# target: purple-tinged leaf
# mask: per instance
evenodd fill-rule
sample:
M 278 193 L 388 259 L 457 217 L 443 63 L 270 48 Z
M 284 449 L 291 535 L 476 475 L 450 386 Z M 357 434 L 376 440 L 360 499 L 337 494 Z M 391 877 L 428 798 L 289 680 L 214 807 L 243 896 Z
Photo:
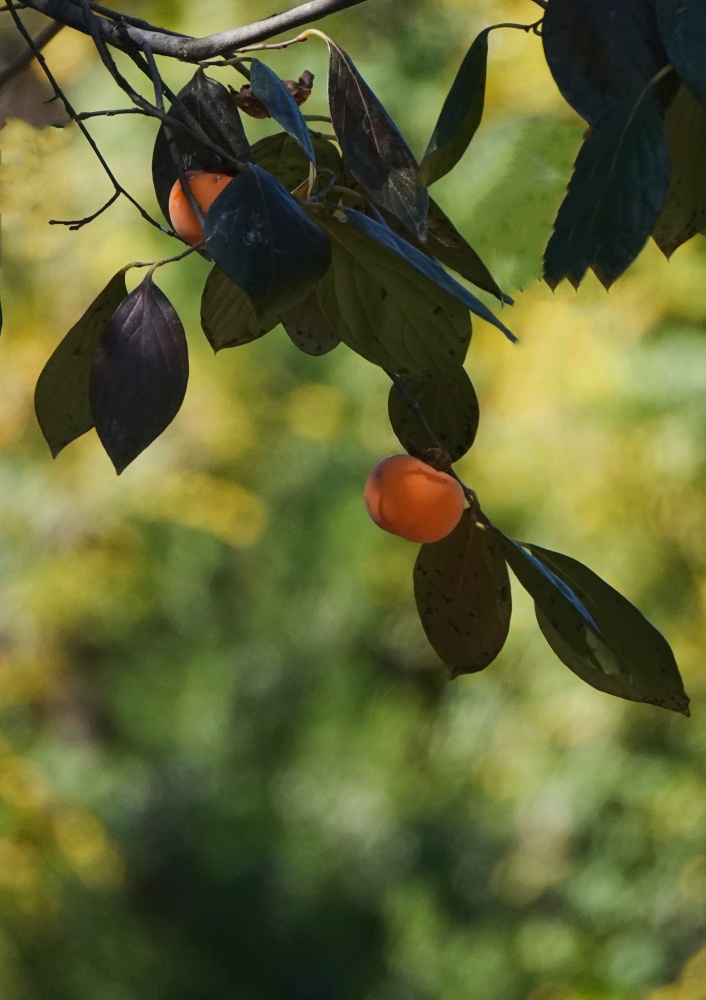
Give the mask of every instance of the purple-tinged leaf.
M 196 138 L 177 128 L 172 129 L 174 144 L 184 170 L 204 170 L 217 173 L 234 171 L 233 158 L 247 163 L 251 158 L 250 147 L 242 125 L 238 109 L 230 92 L 222 84 L 208 76 L 200 68 L 186 86 L 178 93 L 179 103 L 175 102 L 169 112 L 177 121 L 190 126 L 185 111 L 193 117 L 207 138 L 222 149 L 229 156 L 222 156 Z M 167 219 L 170 192 L 179 175 L 163 123 L 158 130 L 153 153 L 152 168 L 154 186 L 160 208 Z
M 185 394 L 189 371 L 187 347 L 183 326 L 169 300 L 149 276 L 123 300 L 108 322 L 93 359 L 90 377 L 90 401 L 92 415 L 100 440 L 119 474 L 166 428 L 178 412 Z
M 329 102 L 333 126 L 345 161 L 353 175 L 374 200 L 401 219 L 410 231 L 424 239 L 429 194 L 419 184 L 416 160 L 392 119 L 362 77 L 345 51 L 328 38 L 330 58 L 329 69 Z
M 61 341 L 47 362 L 38 379 L 34 396 L 35 410 L 40 427 L 54 458 L 68 444 L 92 428 L 94 424 L 89 397 L 89 380 L 94 354 L 108 322 L 126 295 L 125 274 L 121 270 L 111 280 Z
M 250 296 L 261 321 L 272 316 L 277 316 L 300 300 L 327 271 L 331 260 L 331 249 L 327 236 L 302 210 L 298 203 L 275 177 L 254 165 L 235 177 L 214 202 L 206 216 L 204 229 L 206 248 L 219 268 L 237 285 Z
M 459 523 L 452 533 L 440 541 L 422 546 L 414 567 L 414 591 L 419 616 L 430 644 L 448 668 L 452 678 L 484 669 L 498 656 L 508 635 L 512 609 L 510 585 L 507 568 L 498 540 L 493 532 L 476 523 L 473 511 L 466 509 Z
M 253 95 L 261 101 L 271 115 L 299 145 L 309 160 L 315 164 L 316 156 L 308 126 L 298 105 L 291 93 L 274 71 L 257 59 L 253 59 L 250 68 L 251 73 L 250 84 Z

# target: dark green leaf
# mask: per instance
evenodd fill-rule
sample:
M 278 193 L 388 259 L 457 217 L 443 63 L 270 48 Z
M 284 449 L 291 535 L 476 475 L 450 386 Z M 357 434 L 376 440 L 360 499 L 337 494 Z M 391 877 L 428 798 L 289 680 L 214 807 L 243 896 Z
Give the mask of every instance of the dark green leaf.
M 534 600 L 539 625 L 546 639 L 559 658 L 582 679 L 597 689 L 629 700 L 646 702 L 688 714 L 688 703 L 671 651 L 663 638 L 629 602 L 583 565 L 568 557 L 533 546 L 522 547 L 495 530 L 509 564 L 520 582 Z
M 438 442 L 449 454 L 453 463 L 457 461 L 471 448 L 477 432 L 479 420 L 478 400 L 469 376 L 462 367 L 442 379 L 419 381 L 405 379 L 406 389 L 416 403 Z M 393 384 L 388 399 L 388 410 L 391 426 L 401 444 L 410 454 L 420 457 L 431 447 L 431 442 L 399 388 Z
M 151 274 L 123 300 L 108 322 L 93 358 L 90 376 L 90 401 L 92 415 L 100 440 L 119 474 L 168 426 L 180 408 L 188 382 L 188 354 L 183 326 L 169 300 L 154 283 Z
M 517 339 L 506 326 L 475 296 L 446 272 L 439 262 L 429 257 L 395 233 L 388 227 L 358 212 L 348 209 L 343 209 L 349 222 L 387 250 L 400 256 L 418 272 L 456 299 L 472 312 L 498 328 L 513 342 Z
M 206 137 L 231 156 L 242 161 L 250 161 L 250 148 L 233 97 L 225 87 L 199 69 L 191 80 L 177 95 L 179 99 L 170 110 L 175 119 L 190 126 L 186 112 L 193 116 Z M 184 170 L 205 170 L 215 172 L 233 172 L 233 163 L 193 137 L 175 128 L 173 132 L 173 139 Z M 169 196 L 178 174 L 164 125 L 160 125 L 155 142 L 152 164 L 153 180 L 158 202 L 165 218 L 169 219 L 168 210 Z
M 291 93 L 274 71 L 257 59 L 253 59 L 250 68 L 251 73 L 250 82 L 252 94 L 260 100 L 270 114 L 299 145 L 311 163 L 317 163 L 311 136 L 306 122 L 300 109 Z
M 252 147 L 253 160 L 258 166 L 272 174 L 291 192 L 309 177 L 309 161 L 297 143 L 286 133 L 277 133 L 256 142 Z M 330 171 L 337 175 L 342 169 L 342 161 L 337 148 L 331 141 L 320 139 L 312 139 L 319 171 Z
M 549 68 L 564 98 L 586 121 L 595 124 L 624 101 L 635 98 L 649 82 L 669 61 L 660 38 L 655 16 L 653 0 L 549 0 L 542 22 L 542 41 Z
M 501 650 L 508 634 L 511 616 L 511 592 L 505 560 L 494 533 L 477 524 L 471 510 L 466 509 L 458 525 L 450 535 L 438 542 L 421 546 L 414 570 L 414 590 L 418 612 L 427 637 L 433 648 L 449 669 L 452 678 L 482 670 L 494 660 Z
M 413 267 L 400 255 L 375 241 L 357 227 L 319 212 L 316 217 L 332 240 L 334 286 L 320 285 L 319 298 L 323 312 L 345 343 L 372 363 L 407 377 L 424 378 L 442 377 L 462 365 L 471 336 L 470 318 L 466 307 Z
M 567 634 L 550 614 L 538 609 L 539 624 L 547 640 L 560 658 L 576 673 L 594 687 L 626 699 L 648 703 L 689 715 L 689 703 L 672 650 L 662 635 L 630 602 L 584 565 L 570 557 L 532 545 L 530 549 L 534 556 L 548 567 L 571 588 L 589 612 L 604 642 L 614 653 L 620 668 L 618 674 L 597 669 L 592 656 L 586 656 L 581 644 L 571 633 Z
M 408 230 L 404 229 L 398 219 L 389 213 L 383 213 L 383 217 L 388 225 L 398 236 L 402 236 L 427 255 L 437 259 L 476 286 L 508 304 L 514 304 L 509 296 L 504 295 L 481 258 L 460 233 L 434 200 L 430 198 L 425 242 L 418 241 Z
M 109 320 L 127 294 L 124 271 L 120 271 L 111 280 L 56 348 L 39 376 L 35 392 L 35 410 L 40 427 L 54 458 L 68 444 L 92 428 L 94 423 L 89 401 L 89 377 L 94 354 Z
M 592 131 L 579 152 L 566 197 L 559 210 L 545 254 L 543 276 L 552 289 L 565 277 L 577 288 L 590 266 L 606 288 L 632 263 L 641 250 L 652 231 L 667 194 L 670 168 L 668 143 L 656 104 L 647 93 L 635 104 L 631 99 L 605 117 Z
M 702 0 L 656 0 L 657 19 L 661 35 L 668 57 L 680 79 L 702 102 L 706 103 L 706 2 Z
M 333 271 L 329 270 L 319 284 L 319 291 L 315 289 L 298 303 L 282 315 L 282 325 L 293 343 L 303 352 L 312 356 L 321 356 L 330 352 L 342 341 L 335 325 L 324 314 L 320 304 L 320 297 L 325 297 L 333 292 Z
M 329 72 L 329 100 L 333 126 L 345 161 L 354 176 L 375 201 L 400 218 L 410 231 L 423 239 L 428 205 L 428 194 L 418 183 L 418 165 L 396 126 L 373 92 L 362 78 L 348 55 L 329 38 L 328 41 L 330 57 Z
M 277 316 L 300 300 L 326 272 L 331 262 L 330 244 L 324 232 L 304 214 L 298 203 L 275 177 L 254 164 L 235 177 L 214 202 L 206 215 L 204 229 L 206 247 L 217 265 L 236 284 L 249 295 L 261 320 Z
M 475 40 L 463 60 L 444 104 L 419 169 L 419 181 L 424 186 L 428 186 L 448 173 L 458 162 L 468 147 L 482 119 L 484 104 L 488 51 L 488 37 L 490 29 L 484 29 Z
M 201 303 L 201 321 L 203 330 L 215 353 L 224 348 L 239 346 L 253 341 L 264 335 L 277 324 L 276 318 L 268 323 L 261 322 L 256 313 L 250 297 L 229 279 L 218 267 L 214 266 L 209 274 L 204 287 Z
M 670 257 L 675 250 L 694 235 L 706 229 L 706 107 L 686 87 L 681 86 L 665 118 L 664 125 L 669 143 L 671 166 L 671 175 L 668 195 L 653 231 L 653 237 L 665 256 Z

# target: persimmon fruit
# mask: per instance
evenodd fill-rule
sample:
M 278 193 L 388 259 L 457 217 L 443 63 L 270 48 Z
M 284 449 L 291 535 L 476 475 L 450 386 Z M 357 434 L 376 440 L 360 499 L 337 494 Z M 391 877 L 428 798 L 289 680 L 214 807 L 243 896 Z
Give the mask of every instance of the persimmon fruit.
M 366 508 L 373 521 L 384 530 L 412 541 L 427 543 L 438 541 L 450 534 L 459 522 L 466 502 L 463 489 L 459 482 L 447 473 L 438 470 L 417 458 L 407 455 L 395 455 L 384 459 L 373 468 L 366 483 L 364 497 Z
M 204 239 L 203 228 L 187 198 L 178 177 L 170 192 L 168 208 L 170 222 L 176 233 L 192 246 L 202 243 Z M 192 170 L 185 173 L 185 178 L 194 197 L 204 214 L 208 211 L 214 200 L 231 181 L 232 177 L 226 174 Z

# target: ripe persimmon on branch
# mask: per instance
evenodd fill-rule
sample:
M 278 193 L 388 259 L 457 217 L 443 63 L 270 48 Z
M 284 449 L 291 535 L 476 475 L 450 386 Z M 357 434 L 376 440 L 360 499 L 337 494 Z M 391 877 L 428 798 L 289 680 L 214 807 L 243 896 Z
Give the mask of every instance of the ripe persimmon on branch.
M 36 416 L 53 455 L 93 427 L 119 475 L 173 421 L 183 401 L 189 374 L 187 334 L 173 306 L 154 280 L 157 268 L 188 256 L 212 263 L 201 300 L 201 326 L 214 351 L 246 345 L 281 325 L 297 348 L 313 357 L 348 347 L 389 378 L 388 419 L 406 455 L 384 459 L 368 482 L 368 510 L 381 528 L 422 543 L 414 570 L 415 595 L 422 626 L 451 676 L 483 670 L 499 655 L 508 633 L 512 608 L 508 567 L 534 600 L 540 630 L 561 660 L 582 679 L 603 692 L 689 714 L 688 701 L 670 646 L 632 604 L 591 571 L 567 556 L 509 538 L 495 527 L 453 467 L 474 444 L 479 421 L 479 401 L 465 365 L 474 315 L 515 341 L 510 328 L 468 285 L 496 299 L 499 306 L 512 304 L 472 246 L 429 194 L 430 186 L 456 168 L 482 122 L 490 40 L 507 28 L 540 37 L 549 67 L 567 101 L 590 125 L 545 252 L 544 279 L 552 288 L 566 277 L 576 287 L 591 268 L 607 287 L 632 263 L 651 233 L 667 254 L 706 226 L 699 160 L 701 145 L 684 143 L 684 116 L 706 116 L 706 43 L 694 25 L 692 52 L 668 0 L 615 0 L 605 0 L 613 15 L 603 20 L 591 0 L 528 0 L 543 9 L 540 21 L 492 25 L 479 32 L 462 61 L 420 162 L 346 50 L 311 24 L 364 0 L 313 0 L 249 25 L 195 39 L 86 0 L 8 0 L 5 8 L 66 110 L 90 144 L 115 190 L 103 207 L 65 225 L 81 229 L 125 195 L 151 223 L 189 247 L 185 252 L 149 264 L 148 276 L 128 294 L 124 274 L 138 262 L 119 269 L 60 343 L 39 376 L 35 398 Z M 134 107 L 103 112 L 76 110 L 22 21 L 22 7 L 29 7 L 91 37 L 103 66 Z M 159 122 L 151 158 L 154 192 L 166 224 L 159 222 L 123 188 L 84 123 L 93 115 L 145 114 Z M 308 39 L 328 46 L 327 103 L 305 117 L 300 106 L 320 96 L 310 72 L 286 81 L 256 55 Z M 172 92 L 157 62 L 162 57 L 199 66 L 179 93 Z M 124 52 L 149 82 L 150 96 L 140 93 L 114 62 L 113 49 Z M 243 122 L 265 118 L 275 120 L 282 131 L 256 141 Z M 212 66 L 231 69 L 247 81 L 238 91 L 208 73 Z M 268 43 L 277 33 L 308 28 L 285 42 Z M 319 120 L 330 124 L 331 132 L 311 128 Z

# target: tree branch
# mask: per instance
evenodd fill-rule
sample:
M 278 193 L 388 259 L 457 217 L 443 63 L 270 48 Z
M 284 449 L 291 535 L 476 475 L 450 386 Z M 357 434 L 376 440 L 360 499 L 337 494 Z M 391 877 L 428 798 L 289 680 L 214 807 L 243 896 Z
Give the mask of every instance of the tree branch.
M 185 62 L 196 63 L 235 51 L 242 46 L 262 41 L 280 33 L 313 23 L 329 15 L 360 4 L 367 0 L 309 0 L 289 10 L 250 24 L 201 38 L 175 35 L 159 27 L 151 26 L 141 27 L 135 24 L 133 18 L 123 18 L 119 12 L 110 11 L 104 7 L 93 7 L 98 12 L 107 16 L 97 18 L 97 28 L 103 41 L 116 48 L 126 50 L 131 47 L 143 49 L 146 44 L 155 55 L 171 57 Z M 87 34 L 92 32 L 80 0 L 24 0 L 26 6 L 34 9 L 65 25 Z

